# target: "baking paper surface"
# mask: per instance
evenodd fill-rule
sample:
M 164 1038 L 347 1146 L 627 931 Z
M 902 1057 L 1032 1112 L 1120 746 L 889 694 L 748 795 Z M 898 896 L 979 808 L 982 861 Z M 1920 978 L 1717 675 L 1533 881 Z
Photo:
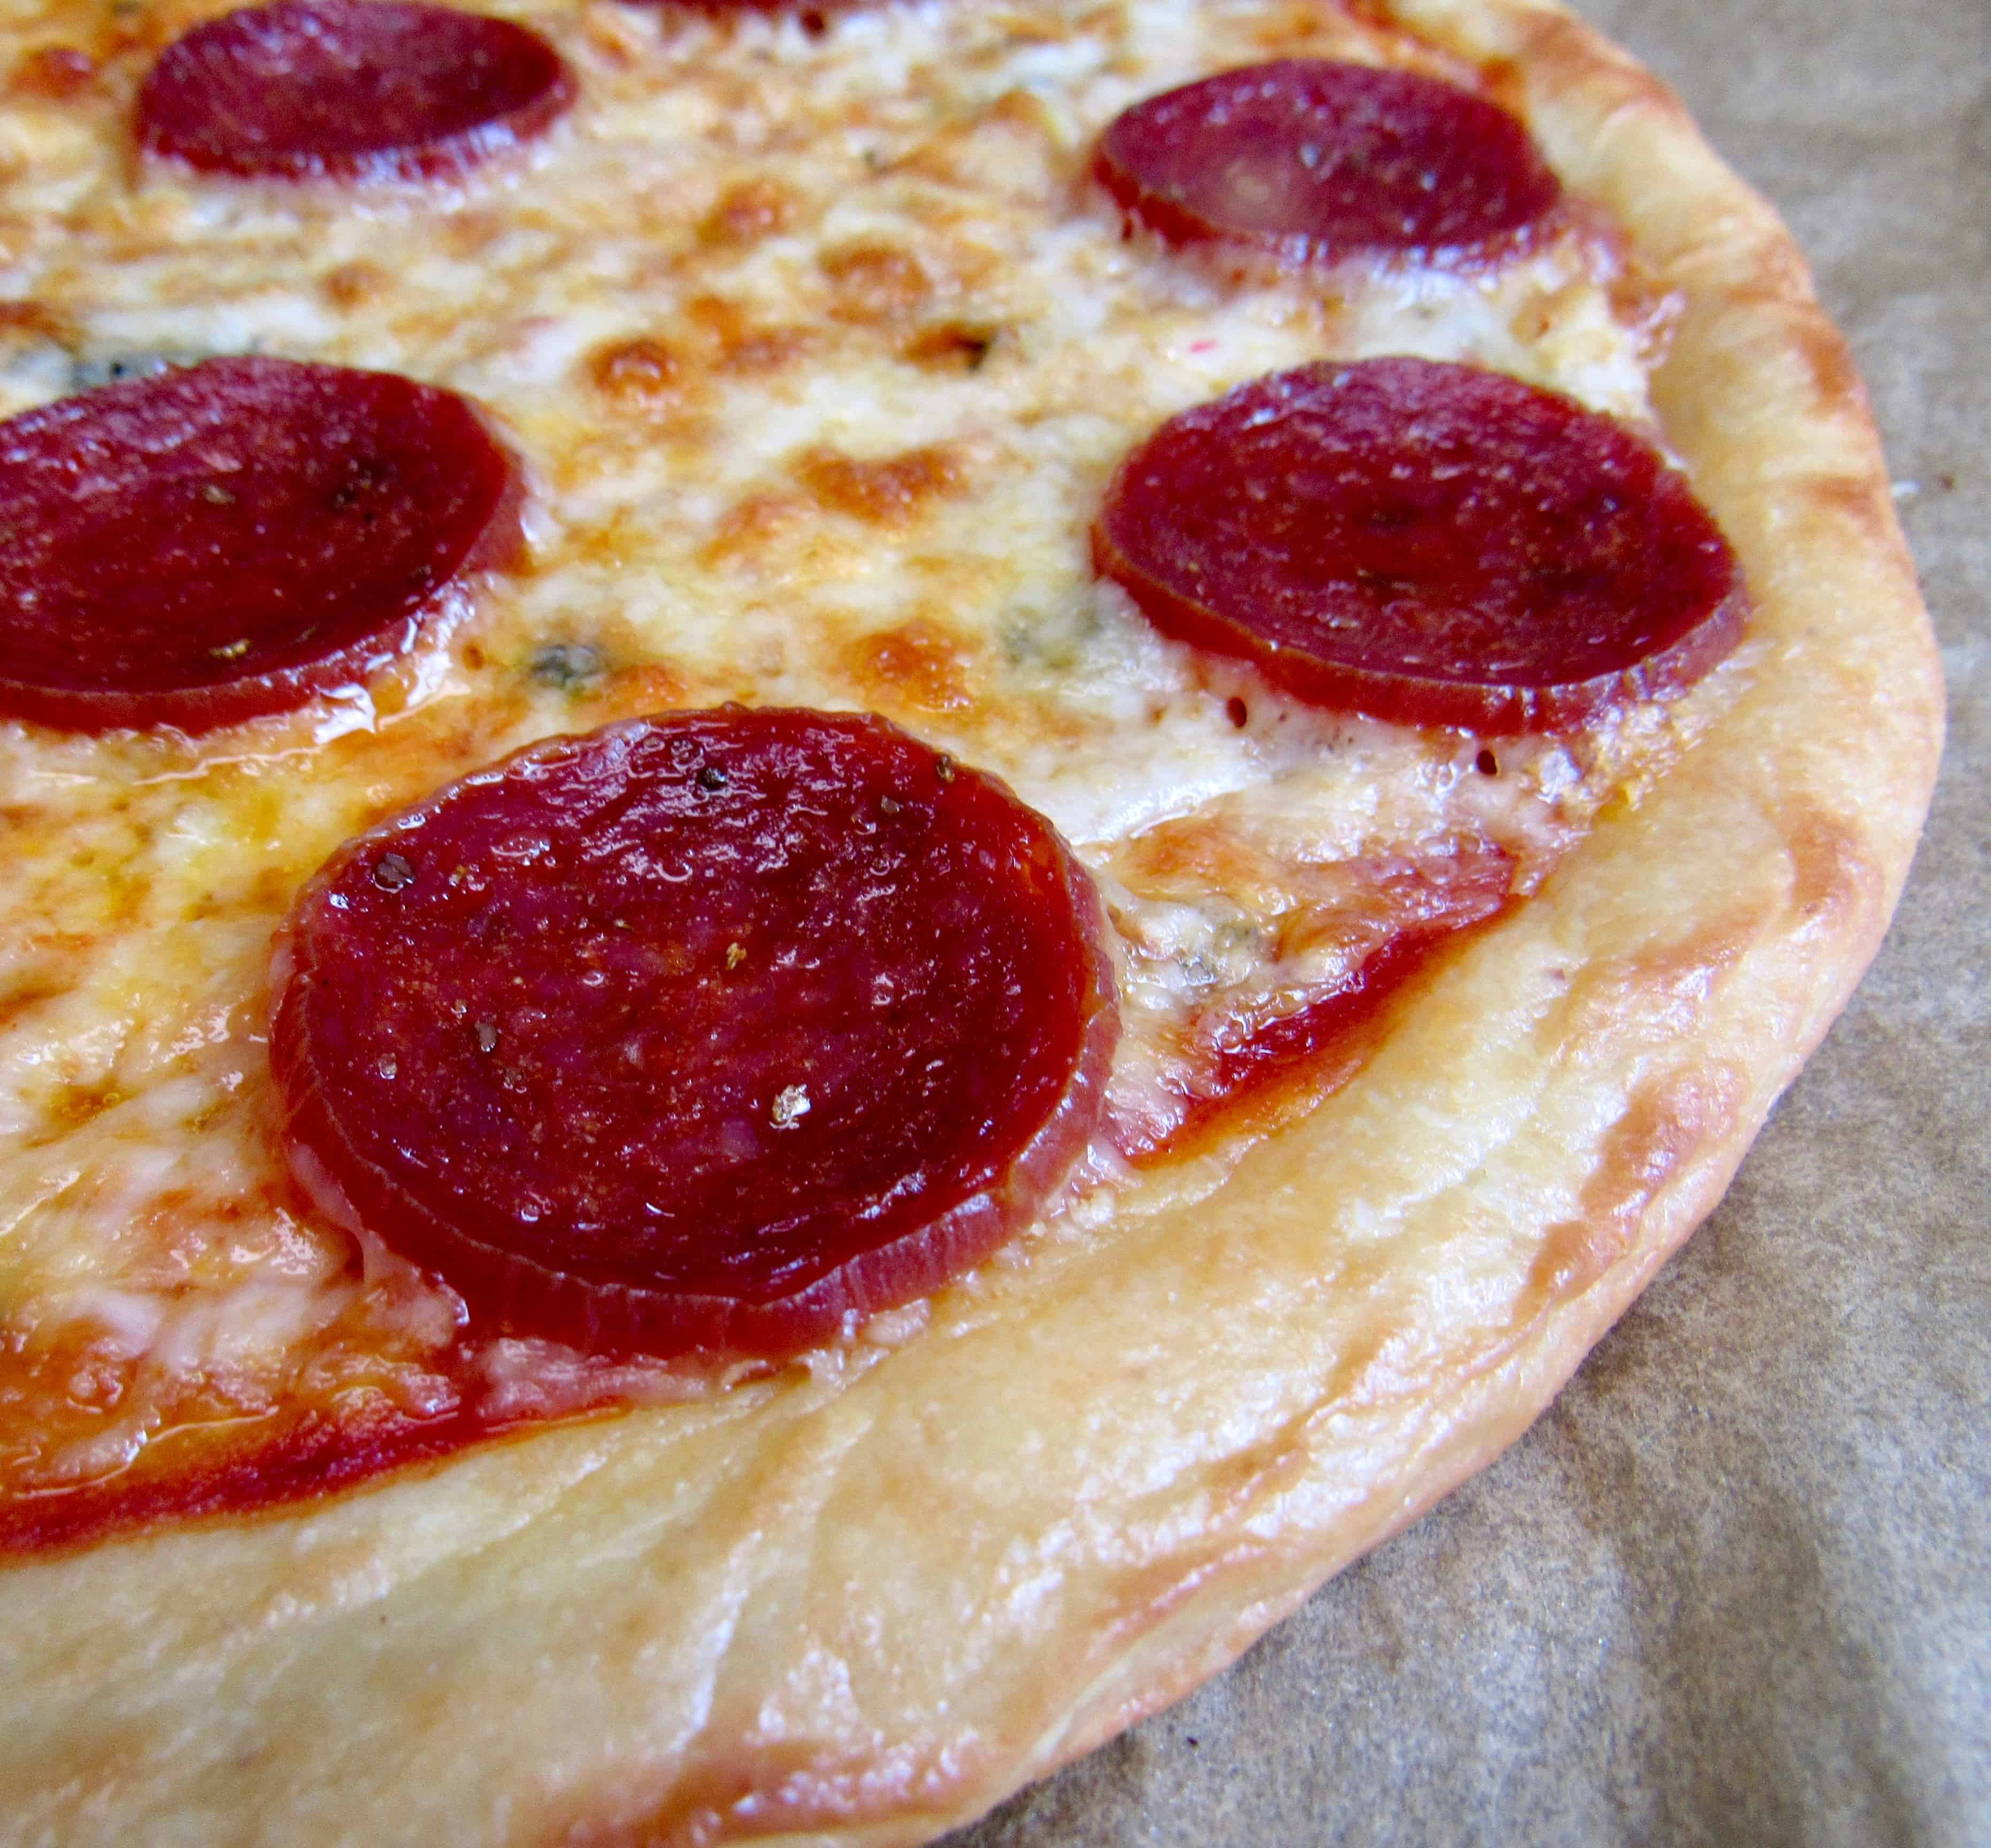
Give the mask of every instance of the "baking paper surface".
M 1991 1836 L 1991 2 L 1964 0 L 1586 0 L 1586 15 L 1678 88 L 1713 143 L 1790 223 L 1867 378 L 1943 655 L 1951 730 L 1934 812 L 1892 933 L 1848 1010 L 1775 1113 L 1725 1201 L 1520 1445 L 1404 1535 L 1333 1581 L 1224 1677 L 949 1841 L 949 1848 L 1271 1848 L 1271 1844 L 1511 1843 L 1986 1843 Z

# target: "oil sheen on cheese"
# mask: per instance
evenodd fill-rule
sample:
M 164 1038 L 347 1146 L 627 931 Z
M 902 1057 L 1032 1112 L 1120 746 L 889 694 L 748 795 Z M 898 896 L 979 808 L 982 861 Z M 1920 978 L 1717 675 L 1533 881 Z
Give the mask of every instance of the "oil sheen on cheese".
M 1571 230 L 1489 276 L 1388 270 L 1295 282 L 1233 280 L 1133 240 L 1083 178 L 1092 140 L 1126 104 L 1237 60 L 1237 50 L 1448 63 L 1329 11 L 1217 0 L 1118 0 L 1098 5 L 913 4 L 839 12 L 819 37 L 791 19 L 714 23 L 669 8 L 498 0 L 556 42 L 578 77 L 577 106 L 529 155 L 457 190 L 351 192 L 247 185 L 134 165 L 126 126 L 137 85 L 160 47 L 229 0 L 23 0 L 0 27 L 0 71 L 52 44 L 84 51 L 97 73 L 73 96 L 10 95 L 0 105 L 0 415 L 170 359 L 252 351 L 400 372 L 471 396 L 527 461 L 530 557 L 372 689 L 206 737 L 70 737 L 0 723 L 0 1496 L 111 1478 L 166 1433 L 358 1394 L 420 1417 L 487 1390 L 497 1415 L 544 1414 L 601 1397 L 602 1379 L 524 1343 L 493 1343 L 471 1375 L 439 1364 L 461 1338 L 454 1298 L 311 1216 L 275 1152 L 264 1057 L 270 938 L 302 883 L 344 839 L 450 779 L 535 738 L 664 707 L 739 700 L 876 710 L 1007 782 L 1051 818 L 1099 877 L 1120 936 L 1128 1028 L 1114 1084 L 1135 1110 L 1166 1093 L 1171 1033 L 1186 1015 L 1332 979 L 1332 942 L 1285 967 L 1253 921 L 1335 863 L 1492 844 L 1531 887 L 1595 812 L 1678 749 L 1677 718 L 1637 711 L 1582 739 L 1503 743 L 1490 771 L 1479 740 L 1311 713 L 1241 669 L 1164 641 L 1088 568 L 1087 525 L 1118 460 L 1169 416 L 1261 373 L 1319 358 L 1403 352 L 1490 364 L 1648 426 L 1651 328 L 1608 236 Z M 1255 891 L 1144 890 L 1135 842 L 1159 825 L 1207 826 L 1248 849 Z M 1144 1182 L 1104 1155 L 1087 1172 L 1135 1208 Z M 675 1390 L 659 1377 L 610 1383 L 623 1399 Z

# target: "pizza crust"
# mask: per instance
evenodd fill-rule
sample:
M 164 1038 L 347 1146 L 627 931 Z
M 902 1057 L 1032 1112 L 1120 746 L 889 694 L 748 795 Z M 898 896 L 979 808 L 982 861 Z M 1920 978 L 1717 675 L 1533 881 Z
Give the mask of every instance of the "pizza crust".
M 1221 1183 L 1184 1171 L 1173 1203 L 1057 1230 L 815 1374 L 749 1383 L 718 1401 L 537 1432 L 313 1509 L 162 1533 L 10 1570 L 0 1581 L 6 1680 L 20 1697 L 0 1752 L 10 1839 L 690 1843 L 741 1838 L 910 1843 L 964 1821 L 1213 1673 L 1340 1565 L 1400 1528 L 1516 1437 L 1719 1196 L 1771 1105 L 1846 999 L 1886 927 L 1928 799 L 1941 731 L 1940 680 L 1863 393 L 1786 233 L 1705 148 L 1670 93 L 1564 14 L 1516 0 L 1411 0 L 1405 22 L 1476 60 L 1503 60 L 1558 171 L 1623 218 L 1643 260 L 1687 305 L 1653 393 L 1667 435 L 1741 556 L 1758 604 L 1749 641 L 1699 742 L 1645 800 L 1603 820 L 1530 904 L 1422 985 L 1363 1076 L 1298 1125 L 1254 1148 Z

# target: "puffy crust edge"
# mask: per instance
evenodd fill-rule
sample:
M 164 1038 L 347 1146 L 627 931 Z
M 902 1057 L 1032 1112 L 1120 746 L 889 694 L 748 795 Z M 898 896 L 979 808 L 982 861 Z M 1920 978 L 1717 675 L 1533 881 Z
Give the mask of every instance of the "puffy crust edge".
M 542 1433 L 312 1510 L 238 1526 L 173 1531 L 13 1571 L 0 1584 L 9 1685 L 32 1690 L 0 1748 L 14 1836 L 114 1841 L 149 1834 L 659 1844 L 743 1839 L 882 1844 L 927 1839 L 1168 1702 L 1230 1659 L 1334 1570 L 1404 1526 L 1519 1434 L 1719 1196 L 1773 1102 L 1847 997 L 1885 930 L 1927 805 L 1941 737 L 1940 676 L 1861 388 L 1787 233 L 1703 145 L 1672 94 L 1589 30 L 1541 0 L 1403 0 L 1404 22 L 1505 72 L 1566 180 L 1608 201 L 1686 311 L 1654 393 L 1669 435 L 1744 560 L 1758 613 L 1706 735 L 1646 802 L 1602 824 L 1538 897 L 1431 982 L 1361 1080 L 1295 1128 L 1257 1147 L 1215 1192 L 1121 1220 L 1109 1238 L 1067 1230 L 941 1306 L 928 1333 L 856 1373 L 744 1387 L 722 1403 Z

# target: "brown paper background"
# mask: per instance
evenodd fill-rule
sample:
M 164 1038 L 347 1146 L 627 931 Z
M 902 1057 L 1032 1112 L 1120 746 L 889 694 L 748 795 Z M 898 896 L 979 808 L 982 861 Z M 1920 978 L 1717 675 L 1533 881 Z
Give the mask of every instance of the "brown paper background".
M 1991 1843 L 1991 0 L 1583 0 L 1587 15 L 1680 90 L 1712 141 L 1791 223 L 1868 381 L 1949 679 L 1950 737 L 1933 815 L 1893 931 L 1848 1010 L 1777 1111 L 1727 1200 L 1520 1444 L 1419 1524 L 1329 1584 L 1228 1673 L 1189 1699 L 954 1837 L 948 1848 L 1271 1848 L 1281 1844 L 1526 1843 Z

